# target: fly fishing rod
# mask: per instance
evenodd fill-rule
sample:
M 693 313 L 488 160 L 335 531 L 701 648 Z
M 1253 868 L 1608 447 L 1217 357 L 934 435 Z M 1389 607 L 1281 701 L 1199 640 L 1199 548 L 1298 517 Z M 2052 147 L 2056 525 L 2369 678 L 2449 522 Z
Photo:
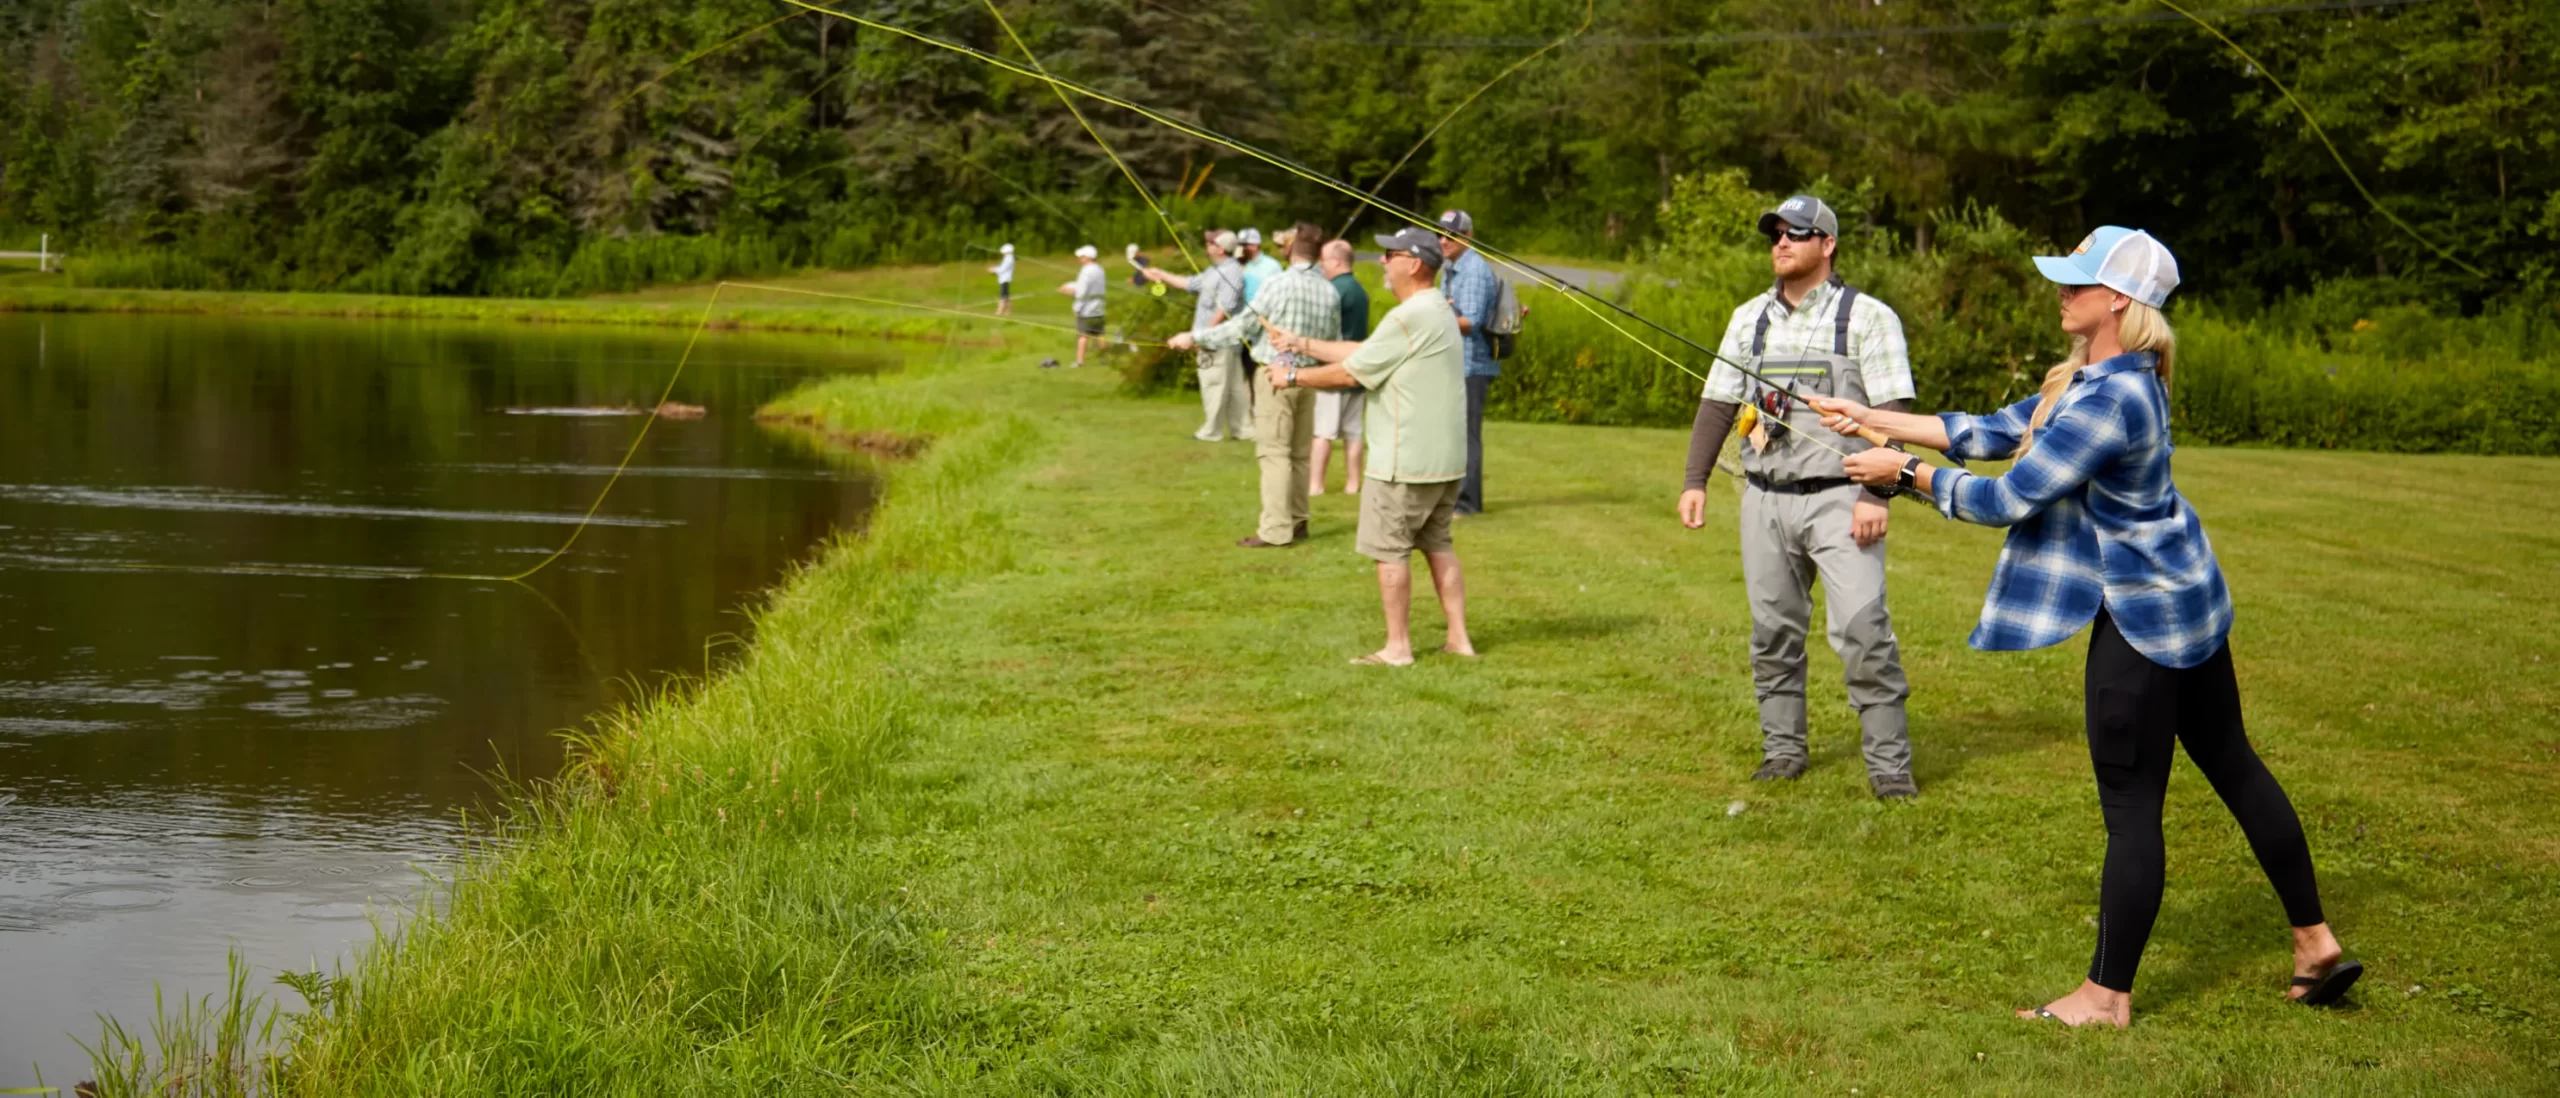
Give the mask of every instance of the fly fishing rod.
M 1369 194 L 1297 162 L 1239 140 L 1172 117 L 1163 112 L 1073 81 L 910 28 L 820 6 L 805 0 L 781 0 L 786 4 L 965 56 L 1001 70 L 1128 111 L 1176 132 L 1230 149 L 1365 204 L 1420 225 L 1430 226 L 1432 219 Z M 1625 316 L 1672 337 L 1713 360 L 1733 366 L 1748 377 L 1809 405 L 1810 401 L 1800 393 L 1677 332 L 1569 282 L 1498 247 L 1470 239 L 1470 245 L 1540 279 L 1616 331 L 1682 371 L 1705 381 L 1706 376 L 1588 307 L 1581 299 L 1590 298 Z M 1887 441 L 1882 433 L 1860 424 L 1857 434 L 1878 446 Z

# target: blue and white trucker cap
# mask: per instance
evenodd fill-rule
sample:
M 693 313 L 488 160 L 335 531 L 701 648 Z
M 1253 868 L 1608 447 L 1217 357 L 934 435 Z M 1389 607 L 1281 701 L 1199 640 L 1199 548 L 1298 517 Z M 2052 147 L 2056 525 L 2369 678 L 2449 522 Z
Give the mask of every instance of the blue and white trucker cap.
M 2068 256 L 2035 256 L 2036 269 L 2049 280 L 2060 285 L 2102 285 L 2155 308 L 2162 306 L 2180 281 L 2177 262 L 2167 248 L 2145 231 L 2103 225 L 2083 240 Z

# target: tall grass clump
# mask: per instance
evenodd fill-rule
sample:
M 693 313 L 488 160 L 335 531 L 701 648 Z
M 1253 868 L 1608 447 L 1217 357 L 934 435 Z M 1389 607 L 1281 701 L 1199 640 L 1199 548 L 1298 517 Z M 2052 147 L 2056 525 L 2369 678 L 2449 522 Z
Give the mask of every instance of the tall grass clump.
M 91 1060 L 92 1077 L 76 1090 L 85 1098 L 248 1098 L 270 1094 L 287 1078 L 282 1049 L 294 1026 L 310 1014 L 288 1016 L 248 986 L 248 964 L 234 950 L 228 958 L 224 993 L 181 1000 L 173 1010 L 155 987 L 154 1014 L 146 1030 L 135 1032 L 113 1017 L 101 1018 L 101 1035 L 95 1044 L 82 1043 Z M 305 990 L 316 1011 L 325 1009 L 325 981 L 316 974 L 300 974 L 281 981 Z

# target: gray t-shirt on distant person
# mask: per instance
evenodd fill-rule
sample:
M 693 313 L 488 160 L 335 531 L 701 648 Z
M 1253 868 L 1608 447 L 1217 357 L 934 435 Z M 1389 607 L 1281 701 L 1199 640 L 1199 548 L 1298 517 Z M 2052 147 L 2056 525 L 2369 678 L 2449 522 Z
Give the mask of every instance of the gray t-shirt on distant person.
M 1231 316 L 1239 312 L 1242 304 L 1242 266 L 1230 256 L 1208 269 L 1189 277 L 1183 288 L 1198 295 L 1191 332 L 1196 335 L 1218 324 L 1224 315 Z
M 1104 315 L 1104 301 L 1107 285 L 1107 278 L 1100 263 L 1096 262 L 1082 265 L 1076 277 L 1073 310 L 1077 317 L 1100 317 Z

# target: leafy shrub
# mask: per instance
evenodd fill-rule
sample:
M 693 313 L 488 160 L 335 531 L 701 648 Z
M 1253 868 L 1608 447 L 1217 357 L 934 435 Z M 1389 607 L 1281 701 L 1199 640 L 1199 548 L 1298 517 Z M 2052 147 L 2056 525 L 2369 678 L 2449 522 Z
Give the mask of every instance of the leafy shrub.
M 2560 454 L 2560 371 L 2550 317 L 2521 306 L 2470 318 L 2438 315 L 2397 285 L 2362 280 L 2331 285 L 2243 317 L 2183 303 L 2171 309 L 2182 340 L 2173 403 L 2179 436 L 2199 442 L 2420 452 Z M 1986 209 L 1940 212 L 1938 247 L 1925 256 L 1895 249 L 1889 239 L 1855 234 L 1840 263 L 1845 278 L 1895 307 L 1903 319 L 1922 409 L 1989 409 L 2026 397 L 2066 349 L 2049 288 L 2027 258 L 2050 249 Z M 1692 420 L 1709 357 L 1596 305 L 1586 308 L 1553 293 L 1526 290 L 1533 316 L 1491 396 L 1489 414 L 1513 420 L 1680 427 Z M 1701 227 L 1665 244 L 1652 273 L 1612 293 L 1626 307 L 1709 347 L 1717 347 L 1735 307 L 1768 286 L 1765 246 Z M 1724 181 L 1683 182 L 1664 212 L 1666 226 L 1727 226 L 1765 197 Z M 1634 340 L 1652 344 L 1697 374 L 1669 363 Z
M 1194 303 L 1192 295 L 1170 290 L 1162 297 L 1141 294 L 1113 299 L 1111 307 L 1113 327 L 1128 338 L 1140 342 L 1133 353 L 1121 358 L 1118 365 L 1125 394 L 1140 395 L 1198 389 L 1194 353 L 1173 351 L 1159 345 L 1172 335 L 1189 329 Z

